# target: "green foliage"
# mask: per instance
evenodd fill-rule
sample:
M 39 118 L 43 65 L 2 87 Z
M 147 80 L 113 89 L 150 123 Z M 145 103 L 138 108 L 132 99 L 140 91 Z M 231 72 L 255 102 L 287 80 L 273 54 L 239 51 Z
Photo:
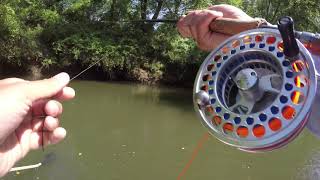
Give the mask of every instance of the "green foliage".
M 284 15 L 290 15 L 295 19 L 297 28 L 301 30 L 319 31 L 320 11 L 319 0 L 62 0 L 56 1 L 42 0 L 2 0 L 0 4 L 0 59 L 5 62 L 24 67 L 31 65 L 36 65 L 47 70 L 74 66 L 84 68 L 98 60 L 103 59 L 98 65 L 105 73 L 123 72 L 130 80 L 130 75 L 135 72 L 147 72 L 154 80 L 166 76 L 174 76 L 182 80 L 189 74 L 188 69 L 195 73 L 197 68 L 207 54 L 198 50 L 194 42 L 189 39 L 184 39 L 179 36 L 174 25 L 166 24 L 149 24 L 138 22 L 116 23 L 123 20 L 135 20 L 143 18 L 152 19 L 158 19 L 162 18 L 173 19 L 177 18 L 190 10 L 206 8 L 211 5 L 224 3 L 234 5 L 241 8 L 254 17 L 263 17 L 274 24 L 278 18 Z
M 315 32 L 320 31 L 320 25 L 319 27 L 320 17 L 320 0 L 265 0 L 247 1 L 245 2 L 245 11 L 249 13 L 251 16 L 258 17 L 263 17 L 271 23 L 275 24 L 279 17 L 286 16 L 291 16 L 295 20 L 296 28 L 300 30 Z
M 10 37 L 14 37 L 20 34 L 21 29 L 18 17 L 16 15 L 15 10 L 11 7 L 7 5 L 0 5 L 0 18 L 1 16 L 0 23 L 1 23 L 0 30 L 1 34 L 6 35 Z

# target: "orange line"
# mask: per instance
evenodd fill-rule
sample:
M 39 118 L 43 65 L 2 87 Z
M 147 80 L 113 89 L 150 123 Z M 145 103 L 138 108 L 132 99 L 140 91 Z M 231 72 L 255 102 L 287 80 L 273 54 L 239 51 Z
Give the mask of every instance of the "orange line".
M 185 175 L 187 171 L 190 167 L 194 160 L 198 154 L 199 152 L 202 148 L 205 142 L 209 139 L 209 135 L 210 135 L 207 131 L 201 138 L 198 142 L 198 143 L 192 154 L 190 159 L 185 166 L 179 175 L 178 174 L 177 180 L 179 180 Z

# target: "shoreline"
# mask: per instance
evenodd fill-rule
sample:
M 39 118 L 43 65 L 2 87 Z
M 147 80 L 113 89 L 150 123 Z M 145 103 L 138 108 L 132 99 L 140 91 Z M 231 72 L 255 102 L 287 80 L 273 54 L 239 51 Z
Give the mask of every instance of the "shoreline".
M 181 77 L 175 76 L 176 73 L 172 72 L 168 72 L 162 76 L 155 78 L 149 73 L 144 70 L 139 68 L 135 73 L 118 70 L 114 70 L 111 72 L 103 71 L 101 67 L 97 66 L 98 67 L 93 67 L 79 76 L 75 80 L 95 81 L 100 82 L 110 82 L 129 83 L 146 85 L 151 86 L 162 86 L 169 87 L 184 88 L 188 89 L 193 88 L 194 81 L 197 72 L 194 71 L 187 73 L 190 76 L 185 80 L 186 77 Z M 22 66 L 18 66 L 5 63 L 1 62 L 0 65 L 0 79 L 11 78 L 11 77 L 20 78 L 28 80 L 37 80 L 51 77 L 56 74 L 60 72 L 65 72 L 69 74 L 71 79 L 87 67 L 72 65 L 74 66 L 55 68 L 45 68 L 34 65 Z M 191 73 L 195 74 L 192 79 Z

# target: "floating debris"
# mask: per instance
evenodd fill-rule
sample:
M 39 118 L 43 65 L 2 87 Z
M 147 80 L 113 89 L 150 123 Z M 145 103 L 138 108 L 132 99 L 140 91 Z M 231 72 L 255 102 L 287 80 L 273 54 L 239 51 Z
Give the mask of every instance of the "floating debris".
M 82 153 L 80 152 L 79 151 L 78 156 L 82 156 Z

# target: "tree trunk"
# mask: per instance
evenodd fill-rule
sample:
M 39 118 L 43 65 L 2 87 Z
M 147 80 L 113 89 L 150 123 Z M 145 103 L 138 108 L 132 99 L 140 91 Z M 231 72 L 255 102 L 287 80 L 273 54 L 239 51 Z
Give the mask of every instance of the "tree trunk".
M 141 9 L 141 20 L 146 20 L 147 18 L 147 8 L 148 0 L 141 0 L 141 5 L 140 3 Z M 142 22 L 141 25 L 141 27 L 144 33 L 147 33 L 145 34 L 152 32 L 153 26 L 154 25 Z
M 148 0 L 141 0 L 141 5 L 140 3 L 141 9 L 141 14 L 140 12 L 141 16 L 141 19 L 144 20 L 147 18 L 147 6 Z
M 163 3 L 164 3 L 164 0 L 158 0 L 158 3 L 154 14 L 152 18 L 153 20 L 158 19 L 158 17 L 161 11 Z
M 179 16 L 179 11 L 181 3 L 181 0 L 176 0 L 175 3 L 174 8 L 174 12 L 175 16 Z
M 115 16 L 116 12 L 115 11 L 116 4 L 116 0 L 112 0 L 112 2 L 110 12 L 110 18 L 111 20 L 115 20 Z

